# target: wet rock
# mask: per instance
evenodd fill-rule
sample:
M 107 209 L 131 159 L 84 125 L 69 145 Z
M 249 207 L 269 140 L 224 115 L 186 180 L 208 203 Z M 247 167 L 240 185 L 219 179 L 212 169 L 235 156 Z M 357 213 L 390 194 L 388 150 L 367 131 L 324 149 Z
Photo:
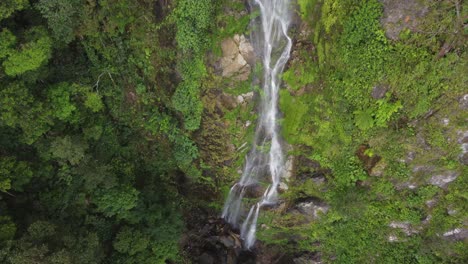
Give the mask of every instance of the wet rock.
M 273 246 L 267 246 L 260 243 L 256 243 L 255 253 L 257 254 L 255 263 L 258 264 L 268 264 L 272 263 L 281 264 L 290 264 L 294 263 L 291 257 L 287 254 L 285 254 L 284 250 L 280 248 Z M 249 262 L 237 262 L 242 264 L 246 264 Z
M 429 183 L 435 186 L 437 186 L 445 189 L 448 185 L 450 183 L 453 181 L 458 178 L 459 173 L 455 171 L 447 171 L 433 176 L 430 178 Z
M 329 211 L 329 206 L 322 202 L 314 200 L 305 201 L 297 204 L 296 207 L 297 211 L 302 214 L 308 219 L 310 220 L 314 220 L 319 218 L 321 214 L 325 214 Z
M 388 87 L 384 85 L 377 85 L 373 87 L 371 94 L 372 98 L 378 100 L 376 99 L 380 99 L 384 98 L 388 90 Z
M 215 260 L 214 257 L 206 253 L 203 253 L 198 259 L 198 263 L 203 264 L 215 264 Z
M 468 239 L 468 229 L 460 228 L 455 228 L 444 233 L 443 236 L 445 238 L 454 241 L 459 241 Z
M 293 259 L 293 263 L 296 264 L 320 264 L 322 263 L 320 254 L 318 253 L 307 253 L 309 254 L 304 254 L 300 256 Z
M 243 187 L 246 189 L 244 190 L 245 192 L 244 196 L 247 198 L 257 198 L 263 196 L 264 192 L 265 192 L 265 188 L 258 184 L 251 184 Z
M 230 248 L 235 246 L 235 241 L 232 237 L 228 236 L 223 236 L 219 238 L 219 240 L 225 247 Z
M 381 22 L 385 30 L 386 35 L 389 39 L 394 40 L 398 40 L 401 31 L 408 29 L 412 31 L 416 30 L 419 23 L 420 18 L 425 16 L 428 12 L 428 7 L 423 5 L 420 1 L 416 0 L 380 0 L 383 4 L 384 9 L 383 16 Z
M 295 178 L 297 182 L 302 183 L 306 182 L 307 180 L 311 179 L 318 184 L 322 183 L 326 181 L 325 175 L 331 172 L 327 169 L 323 169 L 318 162 L 301 155 L 301 156 L 294 158 L 294 165 L 291 164 L 291 169 L 293 165 L 294 167 Z
M 189 221 L 187 222 L 190 228 L 189 231 L 184 234 L 184 239 L 180 241 L 180 245 L 191 259 L 191 263 L 205 263 L 209 264 L 228 263 L 244 263 L 239 261 L 238 257 L 240 256 L 242 251 L 241 242 L 236 230 L 222 219 L 211 217 Z M 194 214 L 194 217 L 200 217 L 200 213 L 204 213 L 199 211 Z

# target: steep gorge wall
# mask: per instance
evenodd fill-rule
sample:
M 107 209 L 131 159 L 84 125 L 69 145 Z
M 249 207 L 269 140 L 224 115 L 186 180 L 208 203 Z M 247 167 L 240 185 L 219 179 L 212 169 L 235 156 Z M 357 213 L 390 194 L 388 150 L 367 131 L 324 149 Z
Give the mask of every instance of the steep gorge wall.
M 259 238 L 254 257 L 247 254 L 249 261 L 268 264 L 273 259 L 281 259 L 282 263 L 359 262 L 390 261 L 400 263 L 417 259 L 428 261 L 461 261 L 467 257 L 461 249 L 467 238 L 466 217 L 462 212 L 466 209 L 466 200 L 461 193 L 466 186 L 466 134 L 467 128 L 466 89 L 467 80 L 463 73 L 466 62 L 466 48 L 457 15 L 446 13 L 444 7 L 455 12 L 462 3 L 431 5 L 427 2 L 364 1 L 351 7 L 349 1 L 326 1 L 299 1 L 293 33 L 295 43 L 288 69 L 283 76 L 285 86 L 281 94 L 280 106 L 284 116 L 282 123 L 284 139 L 293 146 L 290 153 L 294 166 L 291 182 L 282 191 L 282 205 L 266 212 L 259 219 Z M 250 55 L 244 56 L 239 43 L 248 43 L 248 34 L 239 31 L 219 41 L 220 53 L 212 55 L 214 89 L 208 91 L 205 96 L 206 109 L 199 142 L 206 141 L 202 150 L 207 160 L 221 158 L 210 166 L 217 178 L 216 185 L 221 195 L 236 178 L 246 153 L 255 122 L 255 96 L 250 89 L 252 80 L 247 80 L 248 72 L 256 69 Z M 247 261 L 239 250 L 240 244 L 236 232 L 215 219 L 217 215 L 213 209 L 209 222 L 217 228 L 207 227 L 204 239 L 211 237 L 211 251 L 196 253 L 209 263 L 218 261 L 212 252 L 223 251 L 224 257 L 231 255 L 230 261 Z M 440 30 L 430 35 L 426 30 L 437 25 Z M 217 198 L 218 207 L 222 200 L 222 195 Z M 239 14 L 247 12 L 240 7 Z

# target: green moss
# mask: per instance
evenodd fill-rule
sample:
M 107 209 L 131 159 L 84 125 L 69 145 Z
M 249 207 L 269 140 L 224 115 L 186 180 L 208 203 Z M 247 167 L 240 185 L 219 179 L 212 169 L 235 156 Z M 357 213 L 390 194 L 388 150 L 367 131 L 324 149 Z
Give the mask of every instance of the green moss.
M 308 111 L 308 107 L 300 98 L 291 96 L 288 91 L 284 90 L 280 90 L 280 107 L 284 115 L 284 118 L 281 123 L 283 137 L 291 143 L 297 143 L 301 137 L 301 133 L 300 129 L 302 128 L 304 122 L 303 117 Z
M 302 241 L 309 252 L 319 250 L 327 263 L 461 263 L 468 258 L 460 243 L 446 240 L 441 243 L 440 234 L 464 226 L 462 213 L 447 214 L 448 207 L 457 212 L 466 211 L 466 177 L 460 177 L 445 190 L 428 184 L 428 180 L 435 173 L 451 170 L 465 176 L 468 170 L 457 160 L 460 153 L 457 131 L 465 130 L 467 114 L 459 109 L 458 101 L 466 84 L 466 51 L 463 45 L 457 44 L 456 51 L 437 59 L 441 45 L 447 37 L 444 33 L 431 40 L 419 33 L 403 32 L 404 38 L 396 42 L 387 40 L 381 25 L 382 5 L 378 0 L 354 1 L 337 1 L 320 1 L 322 14 L 313 26 L 312 36 L 316 51 L 298 50 L 297 57 L 283 77 L 290 91 L 281 91 L 280 108 L 284 115 L 281 125 L 284 139 L 295 146 L 295 155 L 304 155 L 319 162 L 322 167 L 331 170 L 324 185 L 317 186 L 310 179 L 293 183 L 283 197 L 289 201 L 309 197 L 319 197 L 331 206 L 331 210 L 317 221 L 307 224 L 296 214 L 296 221 L 289 220 L 294 216 L 283 212 L 271 212 L 264 221 L 271 229 L 259 231 L 259 238 L 271 244 L 276 244 L 298 253 L 300 249 L 291 249 Z M 368 145 L 374 157 L 380 157 L 382 176 L 370 177 L 355 153 L 361 144 Z M 397 228 L 388 227 L 392 221 L 407 222 L 419 231 L 409 236 Z M 371 98 L 372 90 L 377 86 L 388 87 L 385 96 L 380 99 Z M 430 166 L 434 172 L 412 172 L 416 165 Z M 388 242 L 389 235 L 398 236 L 398 242 Z M 431 23 L 436 28 L 437 20 L 423 20 L 422 24 Z M 302 1 L 301 8 L 307 7 L 311 13 L 313 8 L 307 6 L 308 1 Z M 438 201 L 434 207 L 426 206 L 428 200 Z M 421 223 L 429 214 L 433 218 L 426 224 Z M 441 120 L 449 117 L 449 125 L 444 125 Z M 403 187 L 415 183 L 416 190 Z M 312 241 L 320 241 L 320 247 L 314 247 Z M 297 241 L 287 234 L 297 234 Z

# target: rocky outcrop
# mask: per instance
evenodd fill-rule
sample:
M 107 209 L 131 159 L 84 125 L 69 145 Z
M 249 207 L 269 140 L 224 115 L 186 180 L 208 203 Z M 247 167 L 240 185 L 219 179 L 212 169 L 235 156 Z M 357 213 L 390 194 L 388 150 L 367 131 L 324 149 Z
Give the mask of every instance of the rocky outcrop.
M 237 96 L 229 94 L 224 92 L 219 92 L 215 99 L 217 109 L 218 107 L 218 112 L 224 112 L 225 110 L 230 111 L 234 109 L 240 105 L 246 105 L 250 103 L 253 99 L 254 97 L 254 93 L 252 92 L 248 92 Z
M 245 37 L 244 35 L 236 35 L 232 38 L 228 38 L 222 41 L 221 45 L 222 53 L 222 57 L 219 62 L 219 66 L 223 77 L 228 77 L 238 81 L 244 81 L 248 79 L 250 75 L 252 67 L 255 63 L 255 58 L 253 46 L 250 43 Z
M 248 93 L 238 95 L 236 99 L 238 104 L 242 105 L 247 104 L 252 101 L 253 97 L 254 97 L 254 93 L 252 92 L 246 92 Z
M 437 186 L 445 189 L 448 185 L 450 183 L 454 181 L 459 175 L 459 173 L 454 171 L 447 171 L 442 173 L 434 175 L 430 178 L 429 183 L 435 186 Z
M 376 99 L 381 99 L 385 97 L 386 94 L 389 89 L 389 87 L 385 85 L 377 85 L 373 87 L 371 94 L 372 98 L 378 100 Z
M 391 223 L 390 221 L 389 227 L 393 228 L 394 229 L 398 229 L 400 230 L 408 236 L 419 233 L 419 229 L 418 228 L 414 228 L 409 222 L 404 222 L 392 221 Z
M 424 17 L 428 12 L 428 7 L 417 0 L 381 0 L 384 8 L 383 16 L 381 22 L 385 30 L 386 35 L 389 39 L 394 40 L 398 40 L 400 34 L 403 30 L 408 29 L 412 31 L 416 30 L 419 23 L 420 18 Z
M 448 231 L 443 234 L 443 237 L 448 240 L 455 241 L 460 241 L 467 240 L 468 238 L 468 229 L 458 228 L 454 228 L 456 229 L 450 230 Z
M 420 233 L 420 232 L 422 228 L 421 226 L 414 226 L 407 222 L 395 221 L 391 221 L 388 226 L 393 229 L 399 231 L 403 233 L 407 236 L 412 236 L 412 235 Z M 396 234 L 393 231 L 389 236 L 388 234 L 387 241 L 390 242 L 397 242 L 404 241 L 404 239 L 400 237 Z
M 319 200 L 314 198 L 311 198 L 304 201 L 297 203 L 294 210 L 293 209 L 293 213 L 298 213 L 304 215 L 307 220 L 310 221 L 317 220 L 322 214 L 326 214 L 330 208 L 327 204 Z
M 468 131 L 463 131 L 465 132 L 459 131 L 458 134 L 458 143 L 460 144 L 461 152 L 459 156 L 459 158 L 460 162 L 464 165 L 468 165 Z M 464 96 L 467 97 L 467 102 L 468 100 L 468 95 Z
M 199 228 L 193 228 L 190 232 L 186 233 L 180 241 L 181 246 L 192 258 L 193 263 L 208 264 L 225 264 L 248 263 L 255 263 L 255 256 L 248 252 L 243 251 L 240 238 L 237 232 L 221 219 L 209 218 L 205 218 L 206 222 L 201 226 L 202 222 L 196 223 Z
M 468 94 L 466 94 L 462 96 L 459 101 L 460 107 L 463 110 L 468 110 Z

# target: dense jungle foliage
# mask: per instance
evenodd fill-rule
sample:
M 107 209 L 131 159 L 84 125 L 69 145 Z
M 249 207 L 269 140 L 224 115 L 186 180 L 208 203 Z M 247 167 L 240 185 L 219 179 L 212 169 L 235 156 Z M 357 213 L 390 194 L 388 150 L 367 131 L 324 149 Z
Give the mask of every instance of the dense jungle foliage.
M 12 264 L 53 263 L 190 263 L 192 258 L 178 244 L 190 221 L 197 221 L 196 207 L 218 216 L 229 188 L 237 179 L 254 132 L 255 113 L 254 103 L 219 108 L 219 93 L 234 97 L 252 90 L 261 95 L 252 79 L 241 81 L 220 77 L 213 69 L 213 58 L 221 56 L 220 42 L 237 34 L 249 35 L 249 20 L 259 14 L 248 14 L 243 0 L 0 0 L 0 263 Z M 284 84 L 280 97 L 282 135 L 292 150 L 289 154 L 295 158 L 294 177 L 280 199 L 292 209 L 298 201 L 313 198 L 329 205 L 331 210 L 310 222 L 286 209 L 261 212 L 257 237 L 261 243 L 292 256 L 319 252 L 324 263 L 467 263 L 466 240 L 446 241 L 440 235 L 455 228 L 467 228 L 468 166 L 460 163 L 459 131 L 467 131 L 468 112 L 460 110 L 458 100 L 467 90 L 467 2 L 454 0 L 420 0 L 429 9 L 419 20 L 417 28 L 403 29 L 396 40 L 388 39 L 381 22 L 384 0 L 298 0 L 295 25 L 291 33 L 296 43 L 291 61 L 283 75 Z M 433 174 L 454 172 L 458 177 L 444 189 L 427 183 Z M 393 222 L 403 222 L 411 227 L 410 234 L 388 227 Z M 371 96 L 376 87 L 385 92 L 378 99 Z M 315 184 L 313 175 L 324 175 L 325 182 Z M 398 242 L 388 241 L 389 233 Z M 428 207 L 428 201 L 436 201 L 436 205 Z
M 189 131 L 199 128 L 202 105 L 199 97 L 200 83 L 206 73 L 203 56 L 207 46 L 217 3 L 211 0 L 189 1 L 117 0 L 1 0 L 0 6 L 0 263 L 163 263 L 167 260 L 181 260 L 177 243 L 183 226 L 181 211 L 183 200 L 179 195 L 177 180 L 187 177 L 196 184 L 199 174 L 195 161 L 198 157 L 198 151 Z

